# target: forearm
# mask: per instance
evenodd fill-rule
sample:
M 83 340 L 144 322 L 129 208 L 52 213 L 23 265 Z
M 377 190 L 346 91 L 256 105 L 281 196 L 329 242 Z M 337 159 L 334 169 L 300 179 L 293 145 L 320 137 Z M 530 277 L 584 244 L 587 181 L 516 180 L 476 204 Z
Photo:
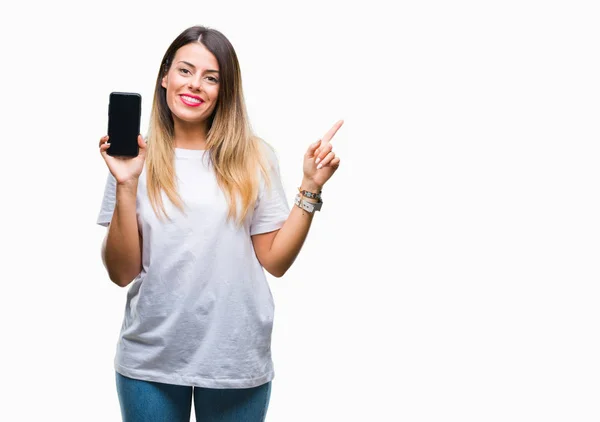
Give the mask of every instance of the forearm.
M 104 261 L 110 278 L 117 285 L 124 287 L 130 283 L 141 271 L 141 246 L 136 213 L 136 202 L 137 182 L 126 185 L 117 185 L 116 204 L 106 239 L 103 254 Z
M 279 230 L 273 241 L 270 252 L 270 261 L 275 273 L 281 276 L 290 268 L 300 251 L 308 234 L 315 213 L 310 213 L 294 205 L 285 223 Z M 312 192 L 317 192 L 321 189 L 304 181 L 301 188 Z

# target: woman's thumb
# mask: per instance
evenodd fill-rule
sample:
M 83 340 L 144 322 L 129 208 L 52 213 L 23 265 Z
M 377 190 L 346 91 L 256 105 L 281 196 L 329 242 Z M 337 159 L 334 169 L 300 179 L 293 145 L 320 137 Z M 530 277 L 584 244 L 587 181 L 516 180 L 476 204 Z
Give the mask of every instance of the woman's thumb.
M 145 140 L 140 133 L 138 136 L 138 145 L 140 149 L 140 153 L 145 153 L 145 152 L 147 145 L 146 141 Z

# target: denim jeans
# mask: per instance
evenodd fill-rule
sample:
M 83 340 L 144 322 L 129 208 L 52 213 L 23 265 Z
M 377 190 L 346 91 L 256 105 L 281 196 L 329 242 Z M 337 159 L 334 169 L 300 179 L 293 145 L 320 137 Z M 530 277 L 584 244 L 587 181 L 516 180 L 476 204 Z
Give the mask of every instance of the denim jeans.
M 271 390 L 271 382 L 250 389 L 215 389 L 175 385 L 132 379 L 115 372 L 117 389 L 123 422 L 190 422 L 192 396 L 194 401 L 195 414 L 197 422 L 264 422 L 269 402 Z

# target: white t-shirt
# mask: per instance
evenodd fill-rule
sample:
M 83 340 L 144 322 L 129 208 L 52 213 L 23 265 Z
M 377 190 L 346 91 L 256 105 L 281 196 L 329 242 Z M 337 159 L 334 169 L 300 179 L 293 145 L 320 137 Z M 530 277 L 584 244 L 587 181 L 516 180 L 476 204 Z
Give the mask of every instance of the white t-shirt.
M 187 216 L 183 214 L 162 194 L 166 210 L 171 220 L 160 221 L 154 213 L 147 195 L 145 170 L 139 178 L 136 204 L 138 224 L 142 239 L 142 270 L 128 289 L 124 316 L 114 361 L 116 371 L 131 378 L 180 385 L 214 388 L 250 388 L 272 381 L 274 374 L 270 345 L 274 312 L 273 298 L 262 267 L 255 254 L 250 235 L 268 232 L 281 228 L 290 211 L 281 181 L 277 159 L 273 151 L 269 150 L 271 167 L 272 189 L 267 191 L 263 179 L 256 205 L 241 228 L 226 219 L 228 207 L 225 196 L 218 186 L 212 166 L 202 150 L 175 149 L 175 166 L 179 191 L 186 207 Z M 115 204 L 116 180 L 109 174 L 97 223 L 106 227 L 110 223 Z

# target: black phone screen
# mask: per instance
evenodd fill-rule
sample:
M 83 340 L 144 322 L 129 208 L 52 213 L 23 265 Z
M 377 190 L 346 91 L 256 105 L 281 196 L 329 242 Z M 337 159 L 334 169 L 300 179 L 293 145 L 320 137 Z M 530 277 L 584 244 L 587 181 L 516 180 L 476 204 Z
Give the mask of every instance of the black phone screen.
M 138 155 L 139 149 L 137 139 L 140 132 L 141 104 L 141 95 L 136 93 L 111 92 L 109 100 L 108 125 L 108 133 L 110 146 L 106 152 L 112 156 L 125 156 L 134 157 Z

